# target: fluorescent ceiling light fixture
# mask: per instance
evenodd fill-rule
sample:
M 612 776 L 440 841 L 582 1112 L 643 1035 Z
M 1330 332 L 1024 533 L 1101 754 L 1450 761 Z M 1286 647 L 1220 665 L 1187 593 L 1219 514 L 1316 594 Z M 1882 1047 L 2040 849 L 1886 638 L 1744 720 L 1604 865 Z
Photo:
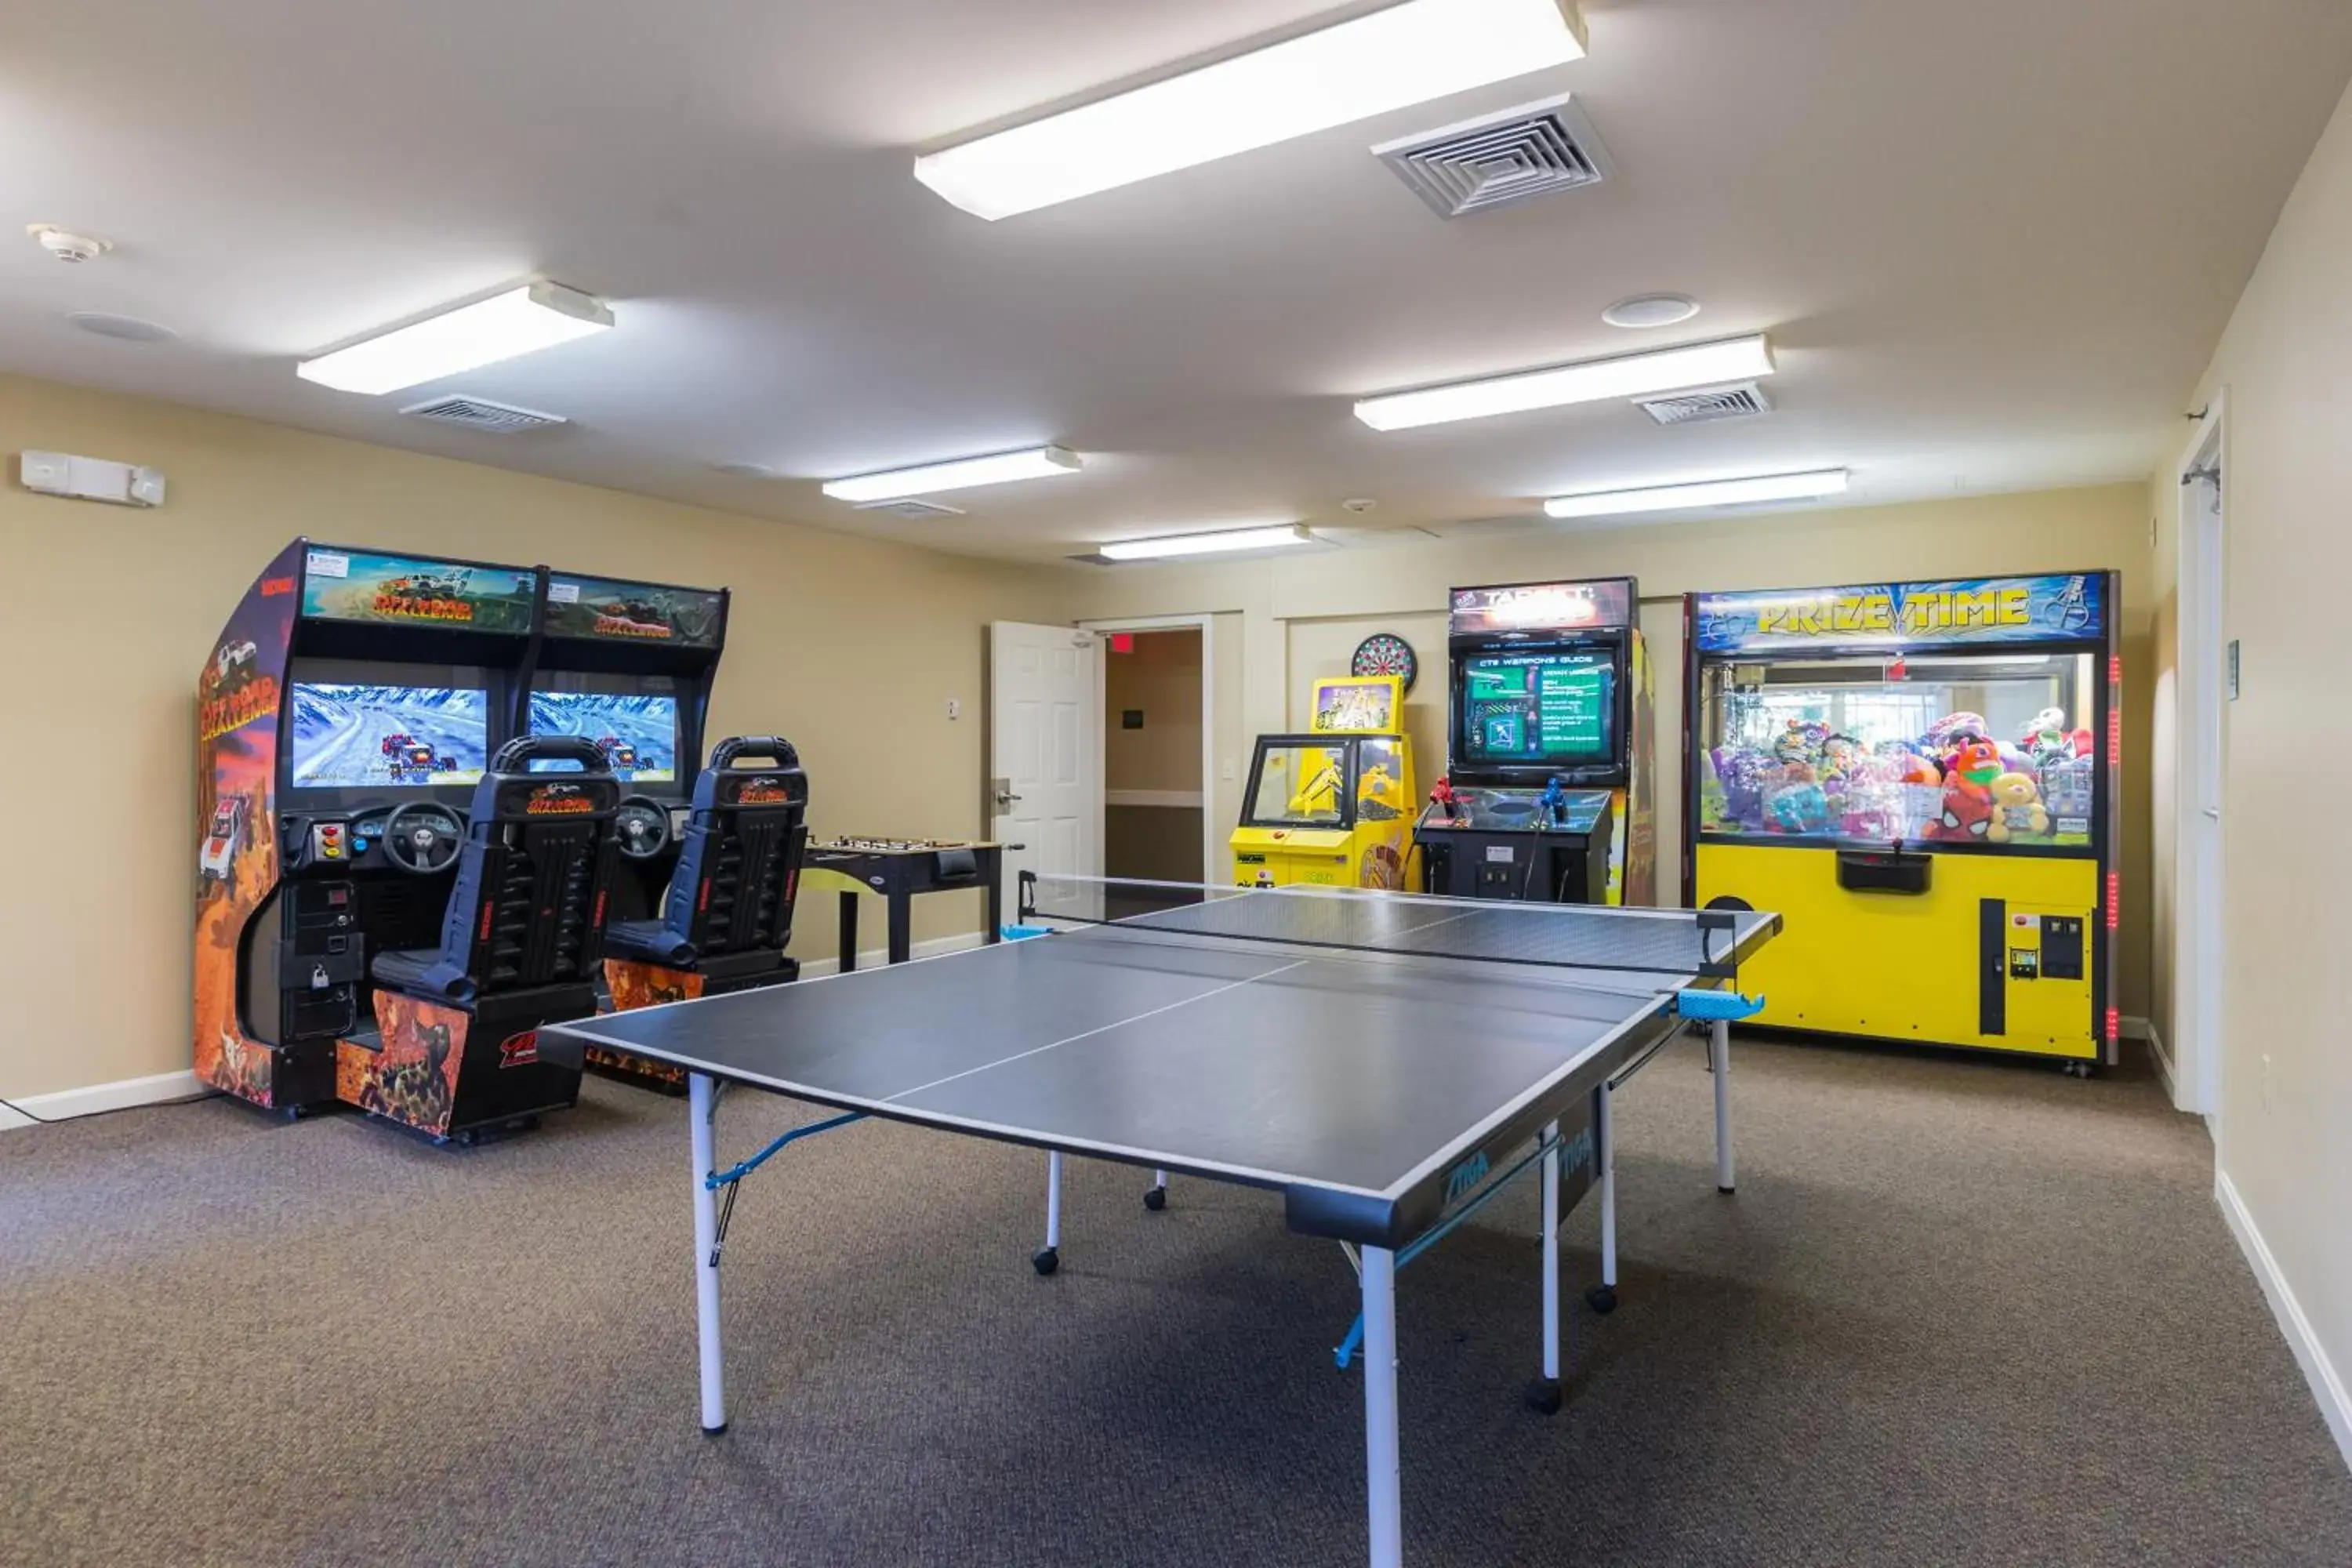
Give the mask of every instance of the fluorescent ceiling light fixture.
M 1313 534 L 1303 525 L 1290 524 L 1109 542 L 1099 545 L 1099 554 L 1112 561 L 1133 561 L 1276 548 L 1315 541 Z
M 614 321 L 609 308 L 593 297 L 555 283 L 541 281 L 521 286 L 374 336 L 297 364 L 299 377 L 349 393 L 382 394 L 443 378 L 607 330 Z
M 1406 0 L 1383 9 L 916 159 L 915 176 L 954 205 L 992 221 L 1581 58 L 1585 53 L 1584 27 L 1570 0 Z
M 1052 477 L 1078 471 L 1082 462 L 1077 455 L 1055 445 L 952 460 L 825 481 L 823 493 L 834 499 L 860 504 L 1034 478 Z
M 1822 497 L 1842 493 L 1849 488 L 1849 470 L 1830 469 L 1563 496 L 1545 501 L 1545 511 L 1553 518 L 1576 518 L 1717 507 L 1776 500 Z
M 1767 336 L 1752 335 L 1458 383 L 1364 399 L 1355 404 L 1355 416 L 1377 430 L 1389 431 L 1523 411 L 1745 381 L 1770 374 L 1776 370 Z

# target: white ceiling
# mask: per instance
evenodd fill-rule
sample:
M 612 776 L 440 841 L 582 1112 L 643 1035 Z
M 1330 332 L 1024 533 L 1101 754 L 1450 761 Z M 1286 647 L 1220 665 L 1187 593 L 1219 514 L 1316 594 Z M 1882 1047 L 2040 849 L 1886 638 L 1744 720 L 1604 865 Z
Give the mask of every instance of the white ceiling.
M 910 177 L 910 149 L 1332 10 L 1335 0 L 410 0 L 10 1 L 0 61 L 0 367 L 572 479 L 973 552 L 1055 559 L 1121 536 L 1287 519 L 1427 527 L 1530 513 L 1548 492 L 1850 463 L 1859 503 L 2141 478 L 2175 450 L 2181 409 L 2284 198 L 2352 71 L 2352 5 L 2311 0 L 1591 0 L 1589 60 L 992 226 L 948 206 Z M 1611 404 L 1382 436 L 1349 417 L 1351 398 L 1372 392 L 1764 328 L 1780 349 L 1770 417 L 1670 431 Z M 620 325 L 596 339 L 381 400 L 299 382 L 294 356 L 534 272 L 608 298 Z M 1370 144 L 1566 89 L 1575 90 L 1614 161 L 1611 184 L 1532 205 L 1443 223 L 1367 153 Z M 972 515 L 911 523 L 854 511 L 818 494 L 818 478 L 1055 440 L 1087 455 L 1084 475 L 945 497 Z M 393 412 L 431 390 L 458 390 L 570 416 L 572 428 L 505 438 L 423 426 Z M 1611 300 L 1655 289 L 1695 294 L 1706 310 L 1685 328 L 1628 334 L 1599 321 Z M 100 234 L 119 249 L 79 268 L 50 261 L 17 229 L 37 220 Z M 63 324 L 76 309 L 145 316 L 184 334 L 164 346 L 103 341 Z M 772 464 L 775 481 L 717 475 L 723 461 Z

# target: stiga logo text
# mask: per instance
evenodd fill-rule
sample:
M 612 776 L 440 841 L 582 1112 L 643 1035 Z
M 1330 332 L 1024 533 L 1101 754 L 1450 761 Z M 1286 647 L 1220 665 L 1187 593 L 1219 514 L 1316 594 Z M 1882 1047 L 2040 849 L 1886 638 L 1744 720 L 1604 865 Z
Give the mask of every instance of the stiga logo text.
M 1485 1152 L 1481 1152 L 1454 1168 L 1449 1174 L 1445 1200 L 1448 1207 L 1469 1195 L 1485 1181 L 1490 1171 L 1490 1163 Z

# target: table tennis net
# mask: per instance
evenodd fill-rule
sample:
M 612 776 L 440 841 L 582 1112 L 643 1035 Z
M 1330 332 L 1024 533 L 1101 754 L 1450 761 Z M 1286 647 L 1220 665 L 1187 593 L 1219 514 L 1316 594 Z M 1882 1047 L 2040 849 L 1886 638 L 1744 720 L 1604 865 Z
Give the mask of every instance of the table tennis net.
M 1115 878 L 1060 877 L 1023 872 L 1019 902 L 1022 922 L 1112 927 L 1122 932 L 1387 953 L 1415 957 L 1734 981 L 1744 912 L 1609 909 L 1586 906 L 1475 900 L 1301 886 L 1268 889 L 1209 886 Z

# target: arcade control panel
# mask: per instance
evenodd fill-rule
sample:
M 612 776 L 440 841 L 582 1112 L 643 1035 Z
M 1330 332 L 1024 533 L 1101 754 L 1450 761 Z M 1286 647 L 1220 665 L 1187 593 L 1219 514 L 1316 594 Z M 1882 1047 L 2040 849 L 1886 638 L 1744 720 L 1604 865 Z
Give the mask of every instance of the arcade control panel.
M 346 811 L 286 813 L 278 821 L 283 882 L 275 900 L 275 918 L 257 921 L 247 955 L 246 994 L 257 1013 L 264 998 L 277 998 L 276 1016 L 248 1016 L 254 1037 L 272 1046 L 339 1037 L 359 1027 L 363 1018 L 369 957 L 367 930 L 386 946 L 428 946 L 437 940 L 439 901 L 413 896 L 414 877 L 447 871 L 467 832 L 466 814 L 435 802 L 406 806 L 401 829 L 412 835 L 404 847 L 429 870 L 409 874 L 386 847 L 395 805 L 363 806 Z
M 1451 816 L 1433 807 L 1415 827 L 1415 841 L 1423 850 L 1423 891 L 1453 897 L 1605 904 L 1614 824 L 1613 795 L 1609 791 L 1566 791 L 1549 805 L 1537 790 L 1465 787 L 1450 791 Z

